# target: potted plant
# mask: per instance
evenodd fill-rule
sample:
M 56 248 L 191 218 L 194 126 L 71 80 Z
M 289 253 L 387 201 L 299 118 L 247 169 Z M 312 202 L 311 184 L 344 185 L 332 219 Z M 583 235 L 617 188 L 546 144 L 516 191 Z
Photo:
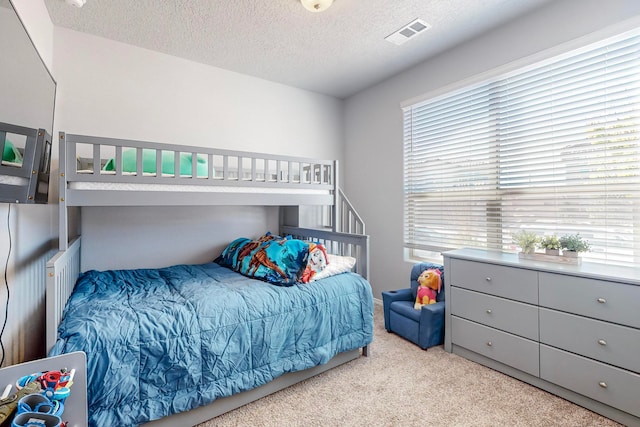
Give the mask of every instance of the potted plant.
M 570 257 L 577 257 L 580 252 L 585 252 L 590 250 L 590 245 L 588 241 L 584 240 L 581 235 L 578 233 L 574 234 L 568 234 L 564 235 L 559 239 L 561 247 L 563 250 L 563 255 Z
M 545 249 L 545 253 L 548 255 L 553 255 L 557 256 L 560 252 L 561 244 L 559 239 L 555 234 L 550 236 L 545 236 L 540 240 L 539 247 Z
M 540 239 L 534 232 L 529 232 L 525 230 L 521 230 L 513 235 L 513 240 L 521 249 L 523 254 L 530 254 L 534 252 L 537 245 Z

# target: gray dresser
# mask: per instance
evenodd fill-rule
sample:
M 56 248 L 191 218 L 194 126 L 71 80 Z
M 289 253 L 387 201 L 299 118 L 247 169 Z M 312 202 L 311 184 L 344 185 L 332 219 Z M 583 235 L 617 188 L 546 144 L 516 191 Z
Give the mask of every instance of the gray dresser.
M 444 253 L 446 305 L 445 349 L 536 386 L 629 426 L 640 426 L 640 268 L 615 267 L 602 264 L 586 263 L 577 266 L 520 259 L 517 254 L 471 249 L 463 249 Z

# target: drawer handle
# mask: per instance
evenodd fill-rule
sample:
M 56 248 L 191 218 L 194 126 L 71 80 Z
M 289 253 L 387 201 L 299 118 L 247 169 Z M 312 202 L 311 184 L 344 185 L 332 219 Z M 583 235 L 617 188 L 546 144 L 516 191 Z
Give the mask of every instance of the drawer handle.
M 597 302 L 602 304 L 606 303 L 606 299 L 601 297 L 599 298 L 597 298 Z
M 602 382 L 599 382 L 599 386 L 606 389 L 608 387 L 606 383 L 604 381 L 600 381 Z
M 488 282 L 492 281 L 491 280 L 491 277 L 487 277 L 484 279 Z
M 487 344 L 487 346 L 491 347 L 492 345 L 492 341 L 488 341 Z
M 487 309 L 486 312 L 487 314 L 491 314 L 492 312 L 492 310 L 491 309 Z
M 600 345 L 604 346 L 608 345 L 607 344 L 606 340 L 603 339 L 599 339 L 598 342 Z

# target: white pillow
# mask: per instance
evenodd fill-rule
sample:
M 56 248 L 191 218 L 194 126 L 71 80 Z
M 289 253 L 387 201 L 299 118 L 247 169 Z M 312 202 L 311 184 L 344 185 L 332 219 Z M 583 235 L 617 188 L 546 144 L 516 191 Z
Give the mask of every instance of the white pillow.
M 338 274 L 346 272 L 351 271 L 355 265 L 356 259 L 352 257 L 346 256 L 341 256 L 330 254 L 328 254 L 328 263 L 326 267 L 321 271 L 312 276 L 311 281 L 315 281 L 324 278 L 332 276 Z

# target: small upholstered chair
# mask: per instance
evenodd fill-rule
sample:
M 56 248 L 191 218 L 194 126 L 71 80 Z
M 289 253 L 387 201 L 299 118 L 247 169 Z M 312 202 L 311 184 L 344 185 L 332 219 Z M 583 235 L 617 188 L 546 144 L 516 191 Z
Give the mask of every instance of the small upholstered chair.
M 388 332 L 392 332 L 418 345 L 423 349 L 442 344 L 444 340 L 444 313 L 445 309 L 444 274 L 443 265 L 430 263 L 419 263 L 412 266 L 410 277 L 410 288 L 391 291 L 382 292 L 385 327 Z M 441 271 L 442 285 L 442 290 L 437 294 L 436 303 L 422 306 L 419 310 L 414 308 L 418 285 L 417 279 L 423 271 L 429 269 L 437 269 Z

